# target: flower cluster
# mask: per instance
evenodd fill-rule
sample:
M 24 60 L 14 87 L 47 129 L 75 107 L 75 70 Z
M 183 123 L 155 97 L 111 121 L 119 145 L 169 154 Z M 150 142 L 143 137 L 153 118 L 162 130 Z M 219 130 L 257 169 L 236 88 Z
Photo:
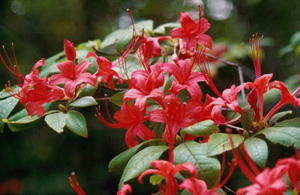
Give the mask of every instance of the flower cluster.
M 127 182 L 131 179 L 138 177 L 138 181 L 143 184 L 144 175 L 155 174 L 153 185 L 158 183 L 160 194 L 173 195 L 180 191 L 185 190 L 192 194 L 203 195 L 221 194 L 220 190 L 233 173 L 236 163 L 253 184 L 237 190 L 237 194 L 281 194 L 290 189 L 300 193 L 299 183 L 300 177 L 300 162 L 293 158 L 280 159 L 273 169 L 262 167 L 262 172 L 257 166 L 255 160 L 247 151 L 253 149 L 245 144 L 248 140 L 255 140 L 260 144 L 258 153 L 267 148 L 265 141 L 254 137 L 263 133 L 272 143 L 285 143 L 285 146 L 292 146 L 299 150 L 298 135 L 293 143 L 287 144 L 285 138 L 273 138 L 270 133 L 299 133 L 300 129 L 295 125 L 287 126 L 281 123 L 274 125 L 280 117 L 274 117 L 283 106 L 290 104 L 297 108 L 300 104 L 300 99 L 295 96 L 300 90 L 299 86 L 292 94 L 283 82 L 275 80 L 271 81 L 273 74 L 261 74 L 261 58 L 263 38 L 259 38 L 255 34 L 250 41 L 256 79 L 251 82 L 241 82 L 221 91 L 217 88 L 211 75 L 210 62 L 216 60 L 211 54 L 213 47 L 212 37 L 204 33 L 212 26 L 203 16 L 203 10 L 199 8 L 199 19 L 195 22 L 188 13 L 180 13 L 180 26 L 171 30 L 170 35 L 158 36 L 148 33 L 144 29 L 138 32 L 132 22 L 132 37 L 125 51 L 121 51 L 120 57 L 112 61 L 105 57 L 104 52 L 94 47 L 89 50 L 84 59 L 78 60 L 74 45 L 68 40 L 64 39 L 64 46 L 65 58 L 56 64 L 58 70 L 53 74 L 41 78 L 38 68 L 46 65 L 44 59 L 37 62 L 33 68 L 32 72 L 24 77 L 21 73 L 17 63 L 13 66 L 4 48 L 5 54 L 9 62 L 7 66 L 4 58 L 0 55 L 2 61 L 6 68 L 18 78 L 18 87 L 7 85 L 5 91 L 25 105 L 28 115 L 49 116 L 43 105 L 50 102 L 67 101 L 67 106 L 60 106 L 60 112 L 67 115 L 64 119 L 68 122 L 68 117 L 75 121 L 74 115 L 69 107 L 78 105 L 80 100 L 80 91 L 88 86 L 93 88 L 104 87 L 114 90 L 116 84 L 128 84 L 128 89 L 116 94 L 121 96 L 122 102 L 120 110 L 111 117 L 107 111 L 109 122 L 103 114 L 103 110 L 99 106 L 96 116 L 103 124 L 113 128 L 122 128 L 126 129 L 125 141 L 129 149 L 127 153 L 117 157 L 130 170 L 133 166 L 142 166 L 132 175 L 124 172 L 120 184 L 120 189 L 117 194 L 126 194 L 134 191 Z M 273 89 L 278 90 L 282 96 L 277 104 L 267 113 L 264 109 L 264 95 Z M 226 178 L 222 180 L 225 164 L 225 154 L 227 150 L 232 150 L 234 158 Z M 216 176 L 212 175 L 205 176 L 205 167 L 200 166 L 205 161 L 215 163 Z M 129 73 L 127 67 L 129 55 L 137 61 L 141 68 Z M 70 181 L 77 194 L 84 194 L 74 175 Z M 223 153 L 222 169 L 215 156 Z M 248 164 L 247 166 L 235 147 L 240 146 L 242 153 Z M 202 89 L 202 85 L 208 86 L 214 94 L 207 93 Z M 64 121 L 67 127 L 79 134 L 71 125 Z M 230 136 L 232 128 L 236 130 L 237 134 Z M 168 150 L 167 157 L 161 157 L 163 152 Z M 93 66 L 97 66 L 93 72 L 88 68 Z M 288 182 L 281 177 L 286 173 Z M 263 159 L 267 159 L 267 153 L 263 153 Z M 189 160 L 189 155 L 194 157 L 195 161 Z M 106 109 L 108 110 L 107 98 L 105 98 Z M 153 153 L 145 153 L 146 148 Z M 241 93 L 245 100 L 240 101 Z M 117 71 L 117 67 L 121 68 L 121 73 Z M 53 123 L 50 127 L 57 128 Z M 221 142 L 213 145 L 222 138 Z M 180 152 L 187 148 L 185 153 Z M 161 49 L 164 44 L 165 50 Z M 193 148 L 198 150 L 189 150 Z

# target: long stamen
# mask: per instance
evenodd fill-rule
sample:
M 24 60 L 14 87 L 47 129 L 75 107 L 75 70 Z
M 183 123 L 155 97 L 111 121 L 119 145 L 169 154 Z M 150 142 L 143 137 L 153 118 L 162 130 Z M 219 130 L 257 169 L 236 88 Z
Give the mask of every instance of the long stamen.
M 256 35 L 253 35 L 251 40 L 250 38 L 249 40 L 250 44 L 252 53 L 252 55 L 256 77 L 257 78 L 261 76 L 261 63 L 260 61 L 261 57 L 261 53 L 263 42 L 263 35 L 260 40 L 260 38 L 258 38 L 258 34 L 256 32 Z
M 239 154 L 237 150 L 234 146 L 233 140 L 231 136 L 229 135 L 228 134 L 230 142 L 230 143 L 232 147 L 232 151 L 236 159 L 236 161 L 238 165 L 240 168 L 240 169 L 244 174 L 252 183 L 256 183 L 256 178 L 254 177 L 256 177 L 251 171 L 245 163 L 242 158 Z
M 69 181 L 71 186 L 74 190 L 76 193 L 76 194 L 81 195 L 86 195 L 86 194 L 80 186 L 77 180 L 75 173 L 73 171 L 72 176 L 73 177 L 69 177 Z

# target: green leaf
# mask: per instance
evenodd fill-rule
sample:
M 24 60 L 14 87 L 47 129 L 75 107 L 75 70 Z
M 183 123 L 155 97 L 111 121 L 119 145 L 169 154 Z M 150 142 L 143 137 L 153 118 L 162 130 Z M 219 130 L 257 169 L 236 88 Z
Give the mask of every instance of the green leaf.
M 88 136 L 87 127 L 85 118 L 84 117 L 80 112 L 72 110 L 67 113 L 69 116 L 66 120 L 66 127 L 73 132 L 78 135 L 87 138 Z
M 126 29 L 120 29 L 113 32 L 106 36 L 100 46 L 101 49 L 103 49 L 107 48 L 112 45 L 116 45 L 117 49 L 120 50 L 124 49 L 129 42 L 131 41 L 132 37 L 133 29 L 132 31 L 132 26 L 131 26 Z M 144 29 L 144 33 L 151 33 L 148 31 L 152 31 L 153 27 L 153 21 L 151 20 L 146 20 L 136 23 L 135 24 L 135 28 L 138 35 L 141 35 L 142 31 L 142 29 Z
M 83 97 L 79 99 L 78 99 L 70 104 L 70 106 L 79 107 L 87 107 L 91 106 L 98 105 L 98 104 L 92 96 L 87 96 Z
M 284 146 L 289 147 L 293 146 L 297 149 L 300 149 L 300 128 L 294 127 L 279 127 L 275 126 L 277 127 L 270 127 L 262 130 L 255 134 L 256 135 L 260 134 L 264 134 L 268 140 L 275 144 L 280 144 Z
M 207 149 L 207 155 L 210 156 L 214 156 L 222 153 L 225 151 L 231 150 L 232 148 L 229 138 L 229 134 L 223 133 L 212 134 L 208 142 Z M 234 148 L 238 147 L 243 141 L 243 139 L 240 135 L 236 134 L 230 134 L 231 137 L 233 141 Z M 224 146 L 226 148 L 223 148 L 223 144 Z
M 15 107 L 19 101 L 19 100 L 13 97 L 9 97 L 0 101 L 0 115 L 1 119 L 0 124 L 0 132 L 2 132 L 3 134 L 4 122 L 2 120 L 2 119 L 6 119 Z
M 150 146 L 140 151 L 131 158 L 128 162 L 124 170 L 121 178 L 119 184 L 119 190 L 123 184 L 127 181 L 129 180 L 137 177 L 146 170 L 150 168 L 151 168 L 151 166 L 150 162 L 156 160 L 158 160 L 162 154 L 162 153 L 168 149 L 168 146 Z
M 268 149 L 267 143 L 263 140 L 258 138 L 252 137 L 245 139 L 245 144 L 247 152 L 256 164 L 262 169 L 264 169 L 267 161 L 269 152 Z
M 290 39 L 290 42 L 294 47 L 300 44 L 300 31 L 298 31 L 294 33 Z
M 48 125 L 51 128 L 58 133 L 62 133 L 63 132 L 63 128 L 64 128 L 66 124 L 66 120 L 68 116 L 70 115 L 66 114 L 59 112 L 60 113 L 56 113 L 47 115 L 46 114 L 45 121 Z
M 200 144 L 194 141 L 186 141 L 177 146 L 174 150 L 174 163 L 177 164 L 182 164 L 186 162 L 190 162 L 194 164 L 195 164 L 199 174 L 199 178 L 205 181 L 210 189 L 216 182 L 219 176 L 221 167 L 220 163 L 217 158 L 213 157 L 209 157 L 206 155 L 207 149 L 207 143 L 204 143 Z
M 155 29 L 154 30 L 153 32 L 159 34 L 166 34 L 166 28 L 176 28 L 181 26 L 180 23 L 167 23 L 163 24 L 159 26 Z
M 87 96 L 93 96 L 96 92 L 98 88 L 98 82 L 95 87 L 94 87 L 89 84 L 88 84 L 84 87 L 80 89 L 78 93 L 79 93 L 78 96 L 79 98 Z
M 272 116 L 269 121 L 269 126 L 271 126 L 277 122 L 279 120 L 285 116 L 289 114 L 292 114 L 292 111 L 290 110 L 286 111 L 285 111 L 277 113 Z
M 122 106 L 123 102 L 123 97 L 126 92 L 127 91 L 123 91 L 119 92 L 115 94 L 111 97 L 109 99 L 110 102 L 120 107 Z
M 296 127 L 300 128 L 300 117 L 295 118 L 282 121 L 274 125 L 274 127 Z
M 291 45 L 288 45 L 284 47 L 279 50 L 279 56 L 282 57 L 287 54 L 292 52 L 294 49 L 295 48 Z
M 211 120 L 204 120 L 206 121 L 202 121 L 190 126 L 183 129 L 181 130 L 184 132 L 190 135 L 195 136 L 201 137 L 206 136 L 208 136 L 214 133 L 217 133 L 219 130 L 216 124 Z
M 34 117 L 28 116 L 27 116 L 18 120 L 14 121 L 10 121 L 7 119 L 3 119 L 3 122 L 6 123 L 12 132 L 16 132 L 32 128 L 37 125 L 40 121 L 41 117 L 39 117 L 36 115 L 32 116 Z
M 50 74 L 54 73 L 58 73 L 59 71 L 56 65 L 57 64 L 56 61 L 64 55 L 64 52 L 59 52 L 61 53 L 56 54 L 53 56 L 45 60 L 45 62 L 46 66 L 42 66 L 41 69 L 40 74 L 39 74 L 41 78 L 42 78 Z
M 152 139 L 139 144 L 123 152 L 112 159 L 109 163 L 108 168 L 109 172 L 115 171 L 118 170 L 124 166 L 129 160 L 139 149 L 147 144 L 152 145 L 150 144 L 155 143 L 163 139 Z

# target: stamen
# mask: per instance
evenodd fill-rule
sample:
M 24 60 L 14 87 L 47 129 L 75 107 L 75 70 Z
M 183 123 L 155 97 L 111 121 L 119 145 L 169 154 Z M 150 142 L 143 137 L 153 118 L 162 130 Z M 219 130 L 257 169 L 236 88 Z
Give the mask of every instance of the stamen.
M 73 171 L 72 176 L 73 177 L 69 177 L 69 181 L 71 186 L 78 195 L 86 195 L 86 194 L 82 189 L 79 184 L 76 177 L 75 173 Z

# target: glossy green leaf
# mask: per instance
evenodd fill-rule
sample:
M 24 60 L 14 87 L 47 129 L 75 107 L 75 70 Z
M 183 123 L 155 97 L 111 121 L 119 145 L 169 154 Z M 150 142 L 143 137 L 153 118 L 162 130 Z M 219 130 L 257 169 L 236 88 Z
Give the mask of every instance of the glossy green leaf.
M 243 141 L 243 139 L 240 135 L 236 134 L 229 134 L 231 135 L 224 133 L 223 133 L 212 134 L 208 142 L 207 149 L 207 155 L 210 156 L 214 156 L 220 154 L 224 152 L 224 150 L 227 151 L 232 149 L 231 143 L 230 142 L 229 137 L 230 135 L 233 141 L 233 144 L 235 148 L 239 146 Z M 223 148 L 223 144 L 224 146 L 226 148 Z
M 219 130 L 216 124 L 211 120 L 204 120 L 206 121 L 202 121 L 190 126 L 183 129 L 181 130 L 184 132 L 190 135 L 195 136 L 201 137 L 206 136 L 208 136 L 214 133 L 217 133 Z
M 167 23 L 163 24 L 154 29 L 153 32 L 159 34 L 166 34 L 166 28 L 172 28 L 170 29 L 176 28 L 181 26 L 180 23 Z
M 7 124 L 9 128 L 12 132 L 16 132 L 29 129 L 32 128 L 37 125 L 40 121 L 41 117 L 39 117 L 36 115 L 32 116 L 34 117 L 28 116 L 27 116 L 18 120 L 14 121 L 10 121 L 7 119 L 3 119 L 3 122 Z
M 137 177 L 146 170 L 150 168 L 151 168 L 151 166 L 150 162 L 156 160 L 158 160 L 162 154 L 162 153 L 168 149 L 168 146 L 150 146 L 135 154 L 128 162 L 124 170 L 121 178 L 119 184 L 119 190 L 121 187 L 125 182 Z
M 296 46 L 300 44 L 300 31 L 296 31 L 298 32 L 294 33 L 290 39 L 291 44 L 295 47 Z
M 256 164 L 262 169 L 264 169 L 267 161 L 269 152 L 268 149 L 267 143 L 263 140 L 258 138 L 252 137 L 245 139 L 245 144 L 247 152 Z
M 101 49 L 104 49 L 112 45 L 116 45 L 118 49 L 124 49 L 127 44 L 131 41 L 132 37 L 133 29 L 132 31 L 132 26 L 130 26 L 126 29 L 120 29 L 113 32 L 106 36 L 100 46 Z M 144 31 L 146 34 L 151 32 L 148 31 L 152 31 L 153 27 L 153 21 L 151 20 L 145 20 L 134 24 L 135 25 L 136 33 L 140 35 L 142 33 L 142 29 L 144 29 Z
M 274 127 L 296 127 L 300 128 L 300 117 L 295 118 L 282 121 L 274 125 Z
M 47 115 L 46 114 L 45 121 L 48 125 L 51 128 L 58 133 L 62 133 L 63 132 L 63 128 L 64 128 L 66 124 L 66 120 L 68 116 L 70 115 L 66 114 L 59 112 L 60 113 L 55 113 Z
M 279 127 L 275 126 L 277 127 L 271 127 L 264 129 L 260 131 L 256 134 L 254 135 L 260 134 L 264 134 L 268 140 L 275 144 L 280 144 L 285 146 L 288 147 L 294 146 L 296 149 L 300 149 L 300 128 L 294 127 Z
M 92 51 L 95 49 L 93 48 L 99 49 L 101 42 L 101 40 L 100 39 L 96 39 L 96 40 L 84 42 L 85 43 L 80 43 L 77 47 L 76 45 L 76 50 L 84 49 L 88 49 L 88 50 Z
M 19 100 L 13 97 L 8 97 L 8 98 L 1 100 L 0 101 L 0 115 L 1 119 L 0 124 L 0 132 L 3 132 L 4 125 L 4 121 L 3 123 L 2 119 L 6 119 L 9 115 L 11 112 L 15 107 L 19 101 Z
M 78 99 L 70 104 L 70 106 L 79 107 L 87 107 L 91 106 L 98 105 L 98 104 L 92 96 L 87 96 L 83 97 L 79 99 Z
M 80 112 L 72 110 L 67 113 L 69 117 L 66 120 L 66 127 L 73 132 L 78 135 L 86 138 L 88 137 L 88 133 L 87 128 L 86 121 L 84 117 Z
M 79 98 L 87 96 L 91 96 L 95 95 L 96 92 L 98 88 L 98 82 L 97 85 L 94 87 L 88 84 L 84 87 L 79 90 L 79 94 L 78 96 Z
M 111 97 L 109 99 L 110 102 L 120 107 L 122 106 L 123 102 L 123 97 L 126 92 L 127 91 L 123 91 L 119 92 L 115 94 Z
M 194 164 L 195 164 L 199 174 L 199 178 L 203 180 L 207 183 L 208 187 L 212 187 L 216 182 L 219 176 L 221 167 L 220 163 L 217 158 L 213 157 L 209 157 L 206 155 L 207 151 L 207 143 L 204 143 L 200 144 L 194 141 L 186 141 L 177 146 L 174 150 L 174 163 L 177 164 L 182 164 L 186 162 L 190 162 Z
M 39 74 L 41 78 L 42 78 L 50 74 L 56 73 L 60 72 L 59 71 L 56 65 L 57 64 L 56 61 L 61 58 L 64 54 L 64 52 L 59 52 L 61 53 L 56 54 L 49 58 L 45 60 L 45 62 L 46 66 L 42 66 L 41 69 L 40 74 Z
M 109 172 L 115 171 L 120 169 L 120 168 L 124 167 L 131 157 L 142 147 L 148 144 L 151 145 L 151 143 L 154 143 L 160 140 L 158 139 L 153 139 L 151 140 L 146 141 L 142 143 L 140 143 L 140 144 L 128 149 L 125 151 L 121 153 L 112 159 L 109 163 L 108 168 Z
M 271 126 L 277 122 L 279 120 L 285 116 L 289 114 L 292 114 L 292 111 L 290 110 L 286 111 L 285 111 L 277 113 L 272 116 L 269 121 L 269 126 Z

